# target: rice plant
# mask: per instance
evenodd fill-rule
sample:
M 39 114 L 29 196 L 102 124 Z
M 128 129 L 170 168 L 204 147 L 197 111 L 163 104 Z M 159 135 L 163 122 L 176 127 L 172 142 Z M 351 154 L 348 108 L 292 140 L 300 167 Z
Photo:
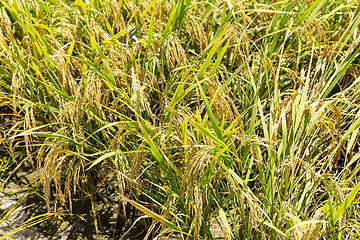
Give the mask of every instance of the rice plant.
M 121 196 L 123 205 L 131 204 L 144 214 L 147 239 L 174 236 L 178 239 L 359 239 L 359 190 L 360 64 L 360 6 L 359 0 L 274 1 L 266 0 L 225 1 L 155 0 L 151 1 L 107 0 L 16 0 L 10 1 L 0 0 L 0 71 L 1 77 L 0 100 L 20 118 L 0 136 L 12 156 L 17 149 L 22 149 L 27 161 L 37 168 L 48 210 L 55 211 L 61 205 L 71 212 L 73 196 L 80 193 L 92 203 L 95 229 L 99 231 L 95 205 L 98 198 L 112 203 L 100 190 L 105 185 Z

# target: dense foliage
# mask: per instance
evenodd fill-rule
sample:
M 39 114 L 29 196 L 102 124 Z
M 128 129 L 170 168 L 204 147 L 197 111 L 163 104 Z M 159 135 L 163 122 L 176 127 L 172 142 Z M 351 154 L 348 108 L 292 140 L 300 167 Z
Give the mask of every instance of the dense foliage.
M 71 207 L 73 195 L 80 191 L 96 205 L 95 195 L 110 203 L 97 189 L 109 186 L 126 200 L 152 219 L 147 231 L 156 236 L 177 232 L 176 236 L 186 239 L 213 239 L 216 226 L 221 229 L 225 239 L 359 239 L 359 190 L 360 62 L 360 9 L 358 0 L 305 0 L 295 1 L 247 0 L 243 1 L 137 0 L 0 0 L 0 104 L 11 108 L 19 119 L 11 128 L 1 132 L 0 143 L 14 161 L 17 155 L 26 155 L 25 161 L 36 166 L 48 210 L 55 212 L 58 205 Z M 94 207 L 94 225 L 97 221 Z

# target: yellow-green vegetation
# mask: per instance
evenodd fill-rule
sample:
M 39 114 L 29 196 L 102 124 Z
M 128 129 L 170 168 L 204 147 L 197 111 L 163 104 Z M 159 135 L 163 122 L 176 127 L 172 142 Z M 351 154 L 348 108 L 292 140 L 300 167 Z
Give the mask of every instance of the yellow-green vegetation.
M 81 191 L 94 205 L 97 198 L 112 203 L 98 190 L 106 185 L 122 196 L 126 201 L 151 218 L 147 226 L 148 236 L 162 236 L 176 232 L 179 239 L 214 239 L 213 227 L 217 225 L 225 239 L 360 239 L 359 149 L 360 103 L 360 0 L 251 0 L 201 1 L 179 0 L 0 0 L 0 49 L 1 105 L 10 107 L 19 120 L 9 129 L 2 131 L 0 141 L 10 160 L 25 154 L 25 160 L 36 167 L 49 211 L 54 212 L 61 206 L 71 209 L 73 196 Z M 93 207 L 95 228 L 98 228 L 95 207 Z

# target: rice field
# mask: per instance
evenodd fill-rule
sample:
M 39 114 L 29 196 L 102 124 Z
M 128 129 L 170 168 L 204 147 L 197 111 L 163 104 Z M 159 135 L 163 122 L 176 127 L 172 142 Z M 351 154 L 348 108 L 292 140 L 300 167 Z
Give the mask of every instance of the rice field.
M 49 218 L 61 221 L 62 215 L 72 215 L 74 197 L 80 197 L 91 204 L 94 231 L 101 232 L 96 205 L 100 200 L 113 207 L 115 201 L 102 193 L 104 188 L 119 196 L 120 213 L 127 218 L 126 206 L 135 207 L 141 216 L 134 222 L 146 229 L 145 239 L 220 239 L 360 239 L 360 161 L 360 0 L 250 0 L 202 1 L 178 0 L 0 0 L 0 153 L 2 158 L 0 172 L 4 187 L 9 176 L 26 164 L 37 172 L 38 178 L 32 184 L 28 194 L 38 194 L 45 199 L 48 213 L 33 220 L 34 225 Z M 1 223 L 9 214 L 1 214 Z

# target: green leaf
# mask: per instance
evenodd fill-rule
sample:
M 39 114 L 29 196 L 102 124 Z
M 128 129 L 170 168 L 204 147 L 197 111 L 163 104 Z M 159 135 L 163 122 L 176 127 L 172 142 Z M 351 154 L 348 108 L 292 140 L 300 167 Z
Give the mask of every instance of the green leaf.
M 171 229 L 176 231 L 180 233 L 182 233 L 181 229 L 177 226 L 171 222 L 169 221 L 164 217 L 156 213 L 142 205 L 130 199 L 119 193 L 118 193 L 120 196 L 128 202 L 139 210 L 155 220 L 163 224 Z
M 148 33 L 148 34 L 147 51 L 149 52 L 151 46 L 153 34 L 153 30 L 155 18 L 156 2 L 156 0 L 153 0 L 151 4 L 149 5 L 154 5 L 152 14 L 149 28 Z
M 338 210 L 336 212 L 333 218 L 332 217 L 334 224 L 335 224 L 345 212 L 353 201 L 354 201 L 355 198 L 360 189 L 360 181 L 353 189 L 349 195 L 348 195 L 340 206 Z

